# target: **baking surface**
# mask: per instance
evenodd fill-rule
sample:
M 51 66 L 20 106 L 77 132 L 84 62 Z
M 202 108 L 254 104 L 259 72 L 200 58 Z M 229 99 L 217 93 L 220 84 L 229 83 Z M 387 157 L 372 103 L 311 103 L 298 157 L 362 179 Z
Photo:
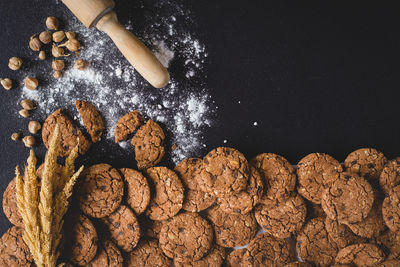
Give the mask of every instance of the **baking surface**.
M 274 152 L 287 157 L 292 164 L 296 164 L 299 159 L 310 152 L 325 152 L 342 161 L 348 153 L 360 147 L 371 146 L 383 151 L 388 158 L 396 157 L 400 148 L 400 127 L 397 121 L 399 90 L 399 37 L 398 32 L 399 18 L 393 5 L 379 6 L 359 1 L 351 6 L 343 0 L 328 5 L 315 1 L 303 1 L 301 6 L 297 1 L 254 1 L 245 6 L 243 1 L 231 0 L 209 1 L 184 1 L 186 8 L 192 10 L 195 29 L 208 54 L 204 71 L 204 82 L 218 109 L 213 119 L 212 127 L 204 131 L 204 139 L 207 146 L 199 156 L 217 146 L 225 145 L 235 147 L 250 157 L 262 152 Z M 32 1 L 15 0 L 0 2 L 0 77 L 11 76 L 12 72 L 7 67 L 8 58 L 15 55 L 28 56 L 27 42 L 31 34 L 43 30 L 44 18 L 50 15 L 63 17 L 64 6 L 53 1 L 36 0 Z M 29 151 L 20 143 L 11 142 L 10 135 L 15 131 L 25 129 L 27 121 L 17 117 L 19 88 L 11 91 L 0 90 L 1 103 L 0 108 L 0 193 L 4 191 L 8 183 L 12 179 L 15 165 L 24 163 Z M 91 149 L 82 161 L 86 165 L 103 161 L 119 167 L 129 167 L 134 165 L 132 154 L 113 156 L 113 148 L 100 143 Z M 116 9 L 122 23 L 132 19 L 138 28 L 147 26 L 144 18 L 151 10 L 144 12 L 129 0 L 118 0 Z M 0 235 L 10 226 L 1 209 L 0 214 Z M 173 64 L 170 70 L 172 75 L 179 75 L 179 64 Z

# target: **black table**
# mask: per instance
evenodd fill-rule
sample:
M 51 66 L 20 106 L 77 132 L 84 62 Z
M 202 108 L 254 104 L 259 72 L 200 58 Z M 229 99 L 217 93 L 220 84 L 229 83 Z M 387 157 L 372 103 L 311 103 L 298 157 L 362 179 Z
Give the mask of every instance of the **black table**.
M 237 148 L 250 158 L 260 152 L 276 152 L 286 157 L 294 164 L 309 152 L 326 152 L 342 161 L 348 153 L 360 147 L 371 146 L 383 151 L 388 158 L 398 156 L 400 127 L 397 121 L 399 90 L 399 40 L 398 27 L 400 19 L 396 8 L 388 3 L 367 3 L 363 1 L 336 1 L 328 3 L 319 1 L 246 1 L 232 0 L 204 1 L 185 1 L 188 8 L 193 10 L 193 17 L 197 24 L 196 28 L 209 53 L 206 68 L 207 75 L 205 83 L 219 108 L 213 127 L 204 133 L 208 149 L 223 145 L 223 140 L 228 140 L 227 145 Z M 55 1 L 33 0 L 0 1 L 0 77 L 9 75 L 7 64 L 9 56 L 23 54 L 30 34 L 37 31 L 47 15 L 63 16 L 63 6 Z M 18 93 L 0 89 L 0 124 L 0 189 L 2 193 L 13 176 L 15 164 L 22 164 L 29 152 L 19 143 L 12 142 L 9 137 L 13 131 L 27 127 L 26 122 L 16 119 Z M 136 11 L 130 0 L 118 0 L 116 9 L 122 21 L 130 19 Z M 0 235 L 11 225 L 0 211 Z M 113 164 L 123 165 L 129 158 L 115 159 Z M 98 150 L 92 150 L 87 157 L 97 154 Z M 43 149 L 38 149 L 39 155 L 43 155 Z

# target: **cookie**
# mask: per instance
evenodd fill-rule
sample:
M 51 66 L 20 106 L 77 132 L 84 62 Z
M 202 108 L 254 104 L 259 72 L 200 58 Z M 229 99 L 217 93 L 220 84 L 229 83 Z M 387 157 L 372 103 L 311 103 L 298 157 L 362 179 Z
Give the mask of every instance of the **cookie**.
M 215 237 L 215 242 L 219 245 L 223 247 L 228 247 L 243 246 L 249 243 L 255 236 L 258 230 L 258 225 L 254 215 L 254 213 L 242 214 L 229 214 L 222 211 L 219 206 L 216 205 L 207 211 L 207 217 L 212 224 L 214 229 Z
M 117 247 L 113 242 L 106 240 L 102 242 L 101 248 L 99 248 L 97 254 L 93 260 L 86 265 L 88 267 L 96 267 L 100 266 L 115 267 L 122 267 L 123 265 L 123 258 L 120 251 L 119 251 Z
M 331 241 L 335 243 L 339 249 L 346 247 L 352 244 L 365 242 L 365 240 L 360 237 L 359 237 L 352 232 L 349 227 L 343 224 L 341 224 L 336 220 L 332 220 L 331 218 L 327 217 L 325 219 L 325 228 Z
M 267 189 L 265 194 L 266 198 L 271 199 L 278 201 L 281 201 L 288 197 L 290 193 L 294 190 L 296 183 L 296 176 L 294 172 L 294 169 L 290 163 L 284 158 L 282 156 L 271 153 L 264 153 L 257 156 L 250 161 L 250 164 L 260 171 L 262 176 L 264 180 L 264 184 Z
M 217 195 L 228 194 L 241 191 L 245 189 L 247 185 L 247 181 L 249 177 L 249 166 L 247 161 L 243 154 L 233 148 L 223 147 L 219 147 L 209 152 L 203 159 L 203 166 L 201 178 L 198 182 L 201 189 L 206 192 Z
M 215 245 L 208 254 L 201 259 L 197 261 L 187 262 L 187 263 L 174 260 L 174 266 L 177 267 L 207 267 L 211 266 L 216 267 L 221 267 L 224 262 L 226 255 L 225 249 L 219 246 Z
M 139 172 L 135 170 L 128 168 L 118 169 L 124 178 L 125 183 L 126 201 L 128 205 L 132 208 L 134 212 L 138 215 L 145 211 L 150 202 L 150 188 L 147 179 Z
M 381 174 L 379 178 L 379 183 L 381 188 L 387 196 L 389 194 L 390 190 L 397 186 L 398 185 L 400 185 L 400 157 L 393 160 L 387 162 L 383 169 Z
M 395 187 L 390 191 L 389 196 L 385 198 L 382 207 L 382 212 L 383 218 L 386 224 L 390 230 L 396 233 L 400 234 L 400 185 Z
M 184 190 L 181 182 L 175 172 L 164 167 L 154 167 L 146 170 L 146 174 L 149 179 L 149 181 L 154 187 L 154 196 L 151 200 L 148 208 L 146 214 L 150 219 L 155 220 L 165 220 L 170 218 L 174 216 L 181 210 L 183 202 L 184 196 Z
M 350 224 L 360 222 L 367 217 L 372 207 L 374 200 L 374 192 L 370 184 L 364 179 L 354 174 L 345 172 L 340 174 L 340 178 L 335 181 L 327 188 L 322 191 L 321 200 L 322 207 L 327 215 L 333 220 L 337 220 L 341 223 Z
M 139 240 L 140 236 L 140 229 L 139 224 L 134 214 L 128 207 L 124 205 L 120 205 L 118 209 L 108 216 L 101 219 L 107 227 L 112 239 L 118 246 L 120 248 L 126 252 L 131 252 L 136 246 Z
M 146 169 L 154 166 L 160 162 L 165 153 L 164 144 L 165 135 L 162 129 L 158 124 L 149 119 L 145 125 L 141 126 L 131 141 L 132 144 L 135 148 L 135 158 L 137 162 L 137 165 L 140 170 Z
M 231 251 L 228 255 L 226 259 L 226 267 L 240 267 L 242 263 L 242 258 L 246 251 L 246 248 L 241 248 L 243 249 L 239 249 Z
M 336 257 L 335 262 L 341 264 L 349 264 L 357 266 L 375 266 L 385 260 L 385 255 L 382 250 L 377 247 L 376 245 L 363 243 L 365 244 L 359 244 L 351 245 L 345 248 L 341 249 L 338 253 Z
M 237 193 L 226 195 L 221 195 L 218 200 L 221 210 L 228 213 L 235 214 L 239 213 L 246 214 L 252 210 L 259 203 L 263 196 L 264 192 L 264 187 L 263 180 L 259 171 L 253 167 L 250 167 L 250 174 L 248 182 L 246 189 Z
M 354 173 L 368 180 L 374 180 L 378 179 L 384 167 L 387 160 L 383 153 L 376 150 L 372 148 L 363 148 L 355 151 L 349 154 L 345 160 L 344 165 L 347 172 Z
M 331 240 L 325 227 L 324 218 L 315 218 L 307 222 L 303 228 L 299 233 L 297 237 L 297 244 L 296 242 L 297 251 L 301 259 L 308 262 L 318 266 L 329 266 L 333 263 L 337 253 L 338 249 L 336 243 Z
M 375 242 L 378 246 L 383 247 L 385 251 L 388 255 L 388 259 L 400 259 L 400 235 L 393 232 L 389 230 L 384 231 L 386 232 L 381 233 L 381 235 L 375 238 Z
M 277 238 L 288 238 L 291 234 L 299 231 L 305 222 L 307 211 L 305 202 L 301 196 L 293 192 L 291 196 L 285 200 L 281 202 L 277 203 L 272 200 L 267 200 L 263 202 L 263 204 L 258 205 L 255 210 L 255 216 L 258 223 L 264 230 L 267 233 Z
M 296 172 L 298 180 L 297 192 L 304 197 L 304 198 L 317 204 L 321 204 L 321 191 L 325 188 L 335 180 L 338 179 L 339 175 L 343 170 L 343 169 L 339 162 L 335 159 L 329 155 L 322 153 L 313 153 L 306 156 L 299 161 Z
M 124 184 L 119 172 L 110 165 L 106 164 L 97 164 L 85 169 L 81 174 L 77 194 L 78 203 L 81 210 L 87 215 L 97 218 L 101 218 L 109 215 L 117 209 L 121 203 L 124 192 Z
M 367 238 L 370 238 L 379 236 L 381 232 L 385 231 L 385 224 L 382 215 L 382 205 L 379 201 L 378 203 L 374 203 L 374 204 L 366 219 L 365 219 L 360 222 L 351 224 L 347 224 L 351 231 L 359 236 Z
M 312 267 L 312 265 L 306 262 L 295 261 L 297 262 L 292 262 L 288 264 L 284 265 L 284 267 Z
M 396 267 L 400 266 L 400 260 L 387 260 L 379 264 L 379 267 Z
M 5 215 L 12 224 L 19 227 L 24 227 L 22 216 L 20 215 L 17 204 L 16 193 L 16 181 L 14 178 L 8 185 L 6 189 L 3 194 L 3 199 L 2 203 L 3 209 Z
M 258 236 L 250 242 L 244 255 L 243 254 L 242 267 L 253 267 L 264 266 L 279 267 L 289 263 L 293 261 L 294 257 L 291 255 L 290 248 L 288 241 L 281 239 L 277 239 L 264 233 L 264 234 Z
M 43 125 L 42 130 L 42 138 L 43 142 L 47 149 L 49 148 L 49 143 L 51 139 L 51 136 L 57 124 L 59 125 L 60 133 L 60 143 L 58 151 L 60 157 L 64 157 L 68 156 L 73 149 L 79 144 L 79 153 L 82 155 L 86 153 L 91 146 L 91 142 L 85 137 L 80 129 L 63 113 L 62 109 L 58 109 L 58 110 L 49 116 L 48 116 Z
M 68 234 L 68 242 L 66 251 L 67 251 L 68 258 L 71 262 L 80 266 L 84 266 L 95 258 L 98 247 L 98 236 L 95 228 L 91 221 L 87 217 L 83 215 L 79 215 L 74 218 L 72 223 L 69 225 L 69 229 L 66 231 Z
M 201 259 L 212 247 L 213 236 L 213 232 L 212 228 L 208 222 L 197 214 L 195 213 L 183 213 L 176 216 L 162 226 L 159 240 L 160 246 L 165 254 L 169 257 L 179 262 L 196 261 Z
M 129 267 L 138 267 L 157 266 L 161 267 L 162 266 L 171 266 L 172 262 L 169 258 L 164 255 L 159 245 L 157 240 L 152 239 L 150 240 L 142 240 L 139 244 L 132 252 L 128 254 L 126 266 Z
M 1 237 L 0 242 L 0 266 L 19 266 L 24 267 L 22 266 L 30 267 L 33 262 L 33 258 L 28 247 L 23 240 L 24 229 L 14 226 L 9 228 L 5 234 Z
M 97 143 L 100 139 L 102 135 L 104 129 L 103 120 L 100 114 L 96 108 L 91 104 L 85 101 L 81 100 L 76 100 L 75 105 L 82 119 L 83 123 L 84 126 L 90 135 L 93 143 Z
M 182 182 L 185 189 L 185 196 L 182 208 L 187 211 L 194 212 L 199 212 L 208 208 L 215 202 L 216 198 L 211 194 L 200 190 L 198 183 L 199 177 L 201 174 L 202 164 L 202 160 L 197 158 L 189 158 L 180 162 L 174 169 L 174 170 L 178 175 Z
M 143 117 L 140 114 L 137 110 L 136 111 L 130 112 L 126 114 L 118 120 L 115 130 L 115 142 L 118 143 L 127 140 L 129 135 L 135 133 L 139 128 L 139 127 L 143 125 L 144 121 Z

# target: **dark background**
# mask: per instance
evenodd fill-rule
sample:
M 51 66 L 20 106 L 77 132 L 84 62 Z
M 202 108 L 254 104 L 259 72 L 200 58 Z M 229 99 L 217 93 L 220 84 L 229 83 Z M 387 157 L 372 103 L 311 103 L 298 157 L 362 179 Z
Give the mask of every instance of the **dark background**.
M 223 145 L 223 140 L 228 140 L 227 145 L 237 148 L 250 157 L 262 152 L 276 152 L 286 157 L 294 164 L 309 152 L 326 152 L 342 161 L 348 153 L 360 147 L 371 146 L 383 151 L 388 158 L 395 157 L 400 149 L 398 116 L 399 112 L 399 43 L 400 39 L 398 10 L 393 2 L 359 1 L 329 1 L 293 1 L 192 0 L 183 2 L 192 10 L 197 31 L 209 54 L 205 70 L 207 76 L 205 82 L 219 108 L 213 127 L 205 132 L 207 148 Z M 54 1 L 42 0 L 0 1 L 0 78 L 14 75 L 7 67 L 9 57 L 16 55 L 27 56 L 27 41 L 31 33 L 43 28 L 44 18 L 51 14 L 62 17 L 64 7 Z M 0 192 L 2 193 L 12 178 L 15 165 L 23 163 L 29 153 L 21 143 L 12 142 L 10 136 L 14 131 L 26 129 L 27 120 L 17 119 L 19 88 L 10 91 L 0 90 Z M 137 22 L 137 27 L 146 27 L 145 23 L 140 23 L 141 16 L 132 0 L 118 0 L 116 9 L 122 22 L 132 19 Z M 0 233 L 4 232 L 10 225 L 0 211 Z M 114 159 L 113 164 L 123 165 L 125 160 Z M 99 155 L 95 149 L 88 154 Z

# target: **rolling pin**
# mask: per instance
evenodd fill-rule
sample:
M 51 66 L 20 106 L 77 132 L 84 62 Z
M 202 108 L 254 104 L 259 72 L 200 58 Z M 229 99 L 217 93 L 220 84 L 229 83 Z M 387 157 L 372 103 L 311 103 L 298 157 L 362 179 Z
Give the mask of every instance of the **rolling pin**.
M 134 35 L 119 23 L 116 14 L 113 10 L 115 3 L 113 0 L 61 0 L 83 24 L 89 28 L 94 27 L 106 33 L 113 41 L 120 51 L 130 63 L 142 76 L 145 79 L 153 86 L 157 88 L 162 88 L 168 84 L 170 77 L 168 72 L 165 67 L 161 64 L 152 52 Z

